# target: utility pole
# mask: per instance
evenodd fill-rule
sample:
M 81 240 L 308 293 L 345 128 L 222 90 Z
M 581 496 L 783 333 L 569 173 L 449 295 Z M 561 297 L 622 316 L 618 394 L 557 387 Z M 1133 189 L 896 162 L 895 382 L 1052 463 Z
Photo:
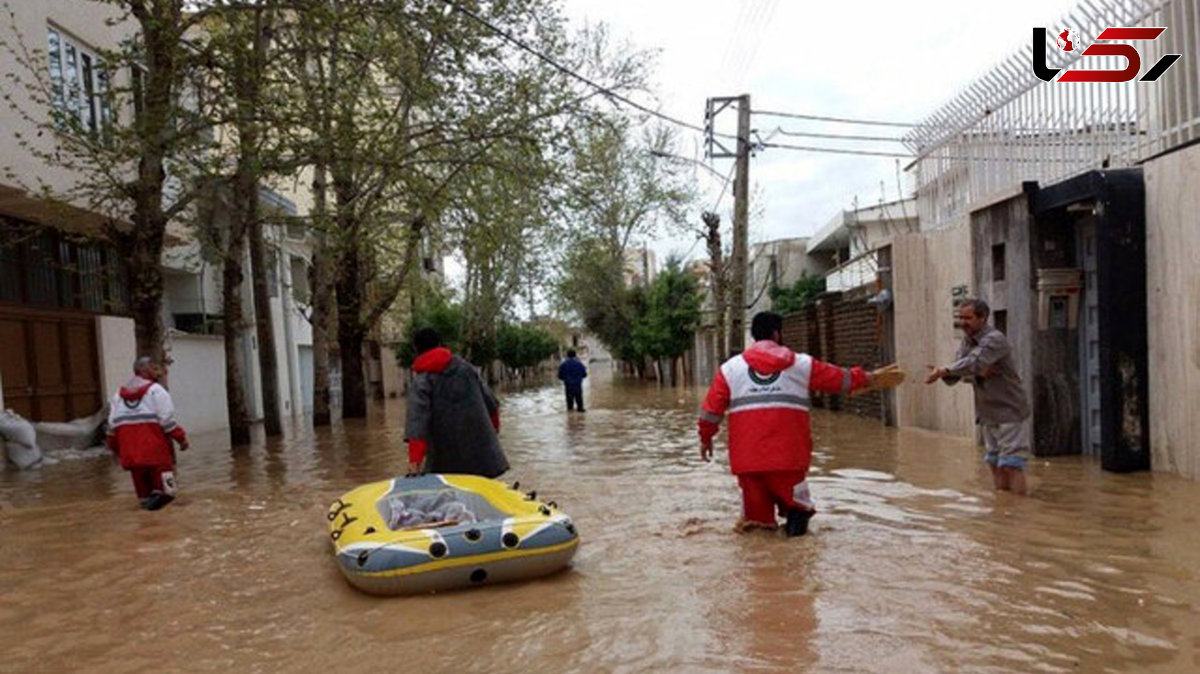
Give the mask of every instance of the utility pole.
M 735 158 L 733 231 L 732 250 L 729 262 L 729 327 L 728 350 L 744 350 L 745 332 L 748 220 L 749 177 L 748 173 L 751 148 L 750 135 L 750 95 L 745 94 L 735 97 L 709 98 L 706 107 L 706 125 L 707 155 L 711 158 Z M 736 102 L 738 110 L 738 119 L 735 151 L 731 153 L 717 137 L 723 135 L 714 132 L 715 116 Z M 729 356 L 726 352 L 721 358 Z
M 738 98 L 738 119 L 736 172 L 734 186 L 733 236 L 731 262 L 732 270 L 732 281 L 730 298 L 731 310 L 730 324 L 731 334 L 729 349 L 740 351 L 744 349 L 745 335 L 748 217 L 748 177 L 750 146 L 750 96 L 746 94 Z

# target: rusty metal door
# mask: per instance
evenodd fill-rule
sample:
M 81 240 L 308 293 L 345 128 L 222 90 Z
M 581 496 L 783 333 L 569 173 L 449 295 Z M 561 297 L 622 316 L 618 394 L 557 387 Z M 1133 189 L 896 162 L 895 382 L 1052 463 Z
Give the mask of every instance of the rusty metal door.
M 103 393 L 100 389 L 98 355 L 94 315 L 0 308 L 0 375 L 3 381 L 4 405 L 32 421 L 65 421 L 96 412 L 102 404 Z

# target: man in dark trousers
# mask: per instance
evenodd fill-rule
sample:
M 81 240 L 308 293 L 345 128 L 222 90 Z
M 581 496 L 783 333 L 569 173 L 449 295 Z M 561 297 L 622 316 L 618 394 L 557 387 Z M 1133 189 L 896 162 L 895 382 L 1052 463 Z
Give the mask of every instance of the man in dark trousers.
M 587 367 L 576 357 L 576 353 L 573 349 L 566 352 L 567 358 L 561 362 L 558 372 L 558 378 L 563 381 L 565 389 L 567 402 L 567 411 L 577 408 L 581 412 L 585 412 L 582 396 L 582 380 L 587 377 Z
M 494 478 L 508 470 L 509 465 L 497 439 L 500 424 L 498 402 L 475 368 L 468 362 L 441 346 L 440 337 L 434 329 L 419 330 L 413 338 L 417 356 L 412 365 L 415 376 L 409 389 L 405 433 L 409 451 L 409 473 L 450 473 L 471 474 Z

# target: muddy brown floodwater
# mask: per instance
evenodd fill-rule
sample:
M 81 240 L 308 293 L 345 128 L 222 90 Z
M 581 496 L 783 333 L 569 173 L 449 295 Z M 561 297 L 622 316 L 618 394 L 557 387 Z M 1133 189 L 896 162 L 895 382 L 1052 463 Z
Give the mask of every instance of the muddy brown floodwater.
M 126 474 L 101 455 L 67 457 L 37 472 L 0 471 L 0 672 L 658 672 L 1180 672 L 1200 670 L 1200 489 L 1195 483 L 1160 474 L 1112 475 L 1080 457 L 1037 461 L 1030 467 L 1031 498 L 992 493 L 977 451 L 965 441 L 921 432 L 899 431 L 848 415 L 816 412 L 813 490 L 820 512 L 804 539 L 732 533 L 740 502 L 721 442 L 713 465 L 697 460 L 694 423 L 701 388 L 664 389 L 594 373 L 585 392 L 588 412 L 567 415 L 560 389 L 549 386 L 504 394 L 502 439 L 514 468 L 506 477 L 557 501 L 579 526 L 583 543 L 570 570 L 538 581 L 411 598 L 376 598 L 355 592 L 340 576 L 331 556 L 324 515 L 330 501 L 356 485 L 403 473 L 402 400 L 372 409 L 372 419 L 313 432 L 298 425 L 285 439 L 231 452 L 221 435 L 196 437 L 178 467 L 182 497 L 160 513 L 138 511 Z

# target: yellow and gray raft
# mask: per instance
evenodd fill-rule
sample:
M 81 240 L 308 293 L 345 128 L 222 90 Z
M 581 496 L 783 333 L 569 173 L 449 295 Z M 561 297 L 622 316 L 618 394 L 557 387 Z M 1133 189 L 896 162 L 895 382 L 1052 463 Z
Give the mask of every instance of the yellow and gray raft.
M 580 543 L 574 523 L 551 502 L 547 505 L 498 481 L 475 476 L 429 474 L 371 483 L 348 492 L 331 505 L 327 517 L 337 564 L 350 583 L 367 593 L 386 595 L 414 594 L 538 577 L 566 567 Z

